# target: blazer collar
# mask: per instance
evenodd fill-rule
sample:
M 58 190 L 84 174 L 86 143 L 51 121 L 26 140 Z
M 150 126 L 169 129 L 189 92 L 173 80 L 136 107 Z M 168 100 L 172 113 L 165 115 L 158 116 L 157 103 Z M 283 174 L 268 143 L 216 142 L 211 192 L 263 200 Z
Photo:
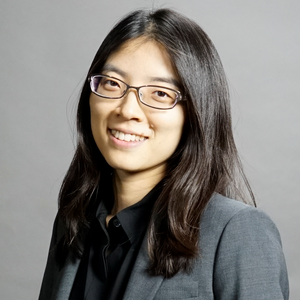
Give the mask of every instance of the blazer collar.
M 123 299 L 126 300 L 138 299 L 141 300 L 153 300 L 164 278 L 161 276 L 150 276 L 147 271 L 149 263 L 149 258 L 147 248 L 147 234 L 144 239 L 139 252 L 130 277 Z M 56 279 L 58 283 L 56 286 L 58 287 L 51 299 L 56 300 L 64 300 L 69 298 L 75 277 L 80 263 L 80 259 L 74 259 L 69 254 L 65 265 Z
M 154 298 L 164 278 L 161 276 L 150 276 L 147 271 L 149 264 L 149 259 L 147 247 L 147 236 L 146 234 L 142 244 L 135 263 L 124 295 L 124 300 L 130 300 L 134 299 L 145 300 L 150 300 Z
M 72 255 L 69 255 L 66 260 L 66 262 L 63 268 L 59 273 L 56 279 L 56 285 L 55 285 L 57 288 L 54 292 L 51 298 L 51 300 L 64 300 L 69 298 L 76 274 L 80 263 L 80 259 L 75 259 L 70 256 Z

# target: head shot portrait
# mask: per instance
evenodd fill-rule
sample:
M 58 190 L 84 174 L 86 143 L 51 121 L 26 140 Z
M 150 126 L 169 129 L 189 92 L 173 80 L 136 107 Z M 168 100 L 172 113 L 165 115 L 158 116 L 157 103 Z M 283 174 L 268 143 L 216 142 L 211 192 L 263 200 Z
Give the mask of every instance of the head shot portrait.
M 297 271 L 291 264 L 297 239 L 293 240 L 289 237 L 295 225 L 291 202 L 282 202 L 276 188 L 293 190 L 296 181 L 285 174 L 293 174 L 297 162 L 293 149 L 280 177 L 276 172 L 283 149 L 276 147 L 282 128 L 270 134 L 262 132 L 270 119 L 264 112 L 271 110 L 261 100 L 269 86 L 262 72 L 276 73 L 263 65 L 273 66 L 273 56 L 278 58 L 279 52 L 270 54 L 270 59 L 260 63 L 258 42 L 250 48 L 252 32 L 242 20 L 243 11 L 222 28 L 218 24 L 230 18 L 232 11 L 224 4 L 219 6 L 218 15 L 224 7 L 224 16 L 218 21 L 212 5 L 201 3 L 196 4 L 199 13 L 174 1 L 175 5 L 148 3 L 142 7 L 133 2 L 127 7 L 120 6 L 114 11 L 112 3 L 103 6 L 99 18 L 95 18 L 99 1 L 92 1 L 89 7 L 76 2 L 70 16 L 66 5 L 55 23 L 47 19 L 57 9 L 52 4 L 32 6 L 25 19 L 35 11 L 45 11 L 45 16 L 38 15 L 31 25 L 38 34 L 29 37 L 43 42 L 31 50 L 43 55 L 25 61 L 23 66 L 41 70 L 36 75 L 38 82 L 31 92 L 29 84 L 35 77 L 23 77 L 36 105 L 23 106 L 22 114 L 11 104 L 6 106 L 7 115 L 24 116 L 24 128 L 33 128 L 19 139 L 21 146 L 27 141 L 28 148 L 15 148 L 17 135 L 4 135 L 13 152 L 3 148 L 5 167 L 16 166 L 4 174 L 3 230 L 4 249 L 16 249 L 17 244 L 25 244 L 23 256 L 16 250 L 6 254 L 7 262 L 17 258 L 24 267 L 24 254 L 35 255 L 36 264 L 26 286 L 35 286 L 26 296 L 34 295 L 40 300 L 57 299 L 86 300 L 103 299 L 111 300 L 126 299 L 214 299 L 218 300 L 241 299 L 295 299 Z M 14 190 L 11 179 L 15 168 L 21 168 L 14 180 L 20 187 Z M 5 298 L 15 294 L 7 280 Z M 16 205 L 11 200 L 24 195 L 24 204 Z M 28 44 L 23 35 L 17 35 L 17 42 Z M 29 168 L 38 180 L 27 179 L 28 173 Z M 12 236 L 22 236 L 21 240 L 11 244 Z M 274 122 L 278 121 L 279 109 L 273 115 Z M 17 217 L 24 225 L 23 232 L 18 224 Z M 249 80 L 256 71 L 258 79 Z M 46 24 L 39 29 L 33 23 Z M 12 42 L 8 41 L 4 43 L 8 50 Z M 18 273 L 20 282 L 25 274 Z M 57 115 L 66 109 L 67 115 Z M 21 81 L 20 90 L 26 93 Z M 29 51 L 21 55 L 30 57 Z M 265 86 L 260 89 L 258 81 Z

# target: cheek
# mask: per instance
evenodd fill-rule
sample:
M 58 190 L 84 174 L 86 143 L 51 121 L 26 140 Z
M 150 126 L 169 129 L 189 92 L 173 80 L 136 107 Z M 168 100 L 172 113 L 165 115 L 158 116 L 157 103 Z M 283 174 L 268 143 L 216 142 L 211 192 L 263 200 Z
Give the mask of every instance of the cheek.
M 181 138 L 183 131 L 185 120 L 185 113 L 184 109 L 181 105 L 177 105 L 174 109 L 174 114 L 170 116 L 170 119 L 168 123 L 170 130 L 172 130 L 174 136 L 177 136 L 177 138 L 181 139 Z
M 99 130 L 99 124 L 101 119 L 101 115 L 99 114 L 97 110 L 95 110 L 92 106 L 91 109 L 90 113 L 91 123 L 91 127 L 93 135 Z M 94 137 L 95 139 L 95 136 Z
M 106 119 L 105 114 L 105 110 L 101 108 L 98 104 L 91 101 L 90 102 L 90 116 L 91 128 L 94 139 L 97 145 L 99 143 L 99 139 L 100 140 L 103 138 L 104 132 L 103 132 L 105 127 L 104 124 Z
M 185 119 L 183 109 L 181 108 L 178 112 L 170 115 L 170 116 L 163 118 L 160 121 L 162 122 L 156 122 L 155 130 L 153 131 L 156 131 L 157 135 L 160 135 L 160 140 L 163 145 L 164 143 L 164 147 L 169 149 L 170 150 L 175 150 L 180 142 L 183 131 Z
M 91 122 L 95 124 L 96 125 L 97 123 L 100 124 L 104 122 L 106 120 L 110 110 L 111 110 L 110 106 L 106 103 L 104 101 L 100 101 L 98 97 L 92 94 L 90 97 L 89 101 L 90 111 Z

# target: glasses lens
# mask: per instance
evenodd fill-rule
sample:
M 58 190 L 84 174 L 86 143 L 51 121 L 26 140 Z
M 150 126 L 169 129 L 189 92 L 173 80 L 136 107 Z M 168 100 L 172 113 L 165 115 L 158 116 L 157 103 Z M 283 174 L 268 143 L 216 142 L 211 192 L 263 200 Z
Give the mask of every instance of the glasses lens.
M 97 75 L 98 76 L 93 76 L 91 80 L 91 87 L 92 91 L 101 96 L 109 98 L 119 98 L 123 96 L 124 92 L 126 89 L 126 85 L 122 82 L 121 81 L 114 78 L 108 77 L 107 76 Z
M 140 95 L 139 95 L 141 99 L 144 103 L 156 108 L 160 108 L 164 109 L 171 108 L 174 106 L 178 99 L 180 94 L 176 91 L 168 88 L 157 86 L 148 86 L 146 87 L 142 87 L 140 90 Z

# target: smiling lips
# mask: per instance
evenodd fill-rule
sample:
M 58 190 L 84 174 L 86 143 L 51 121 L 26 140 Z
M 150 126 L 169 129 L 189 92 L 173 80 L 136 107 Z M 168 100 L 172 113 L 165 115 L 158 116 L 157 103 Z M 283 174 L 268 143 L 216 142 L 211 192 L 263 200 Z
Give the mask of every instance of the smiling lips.
M 130 134 L 121 132 L 122 131 L 115 130 L 111 130 L 112 135 L 116 138 L 122 141 L 131 142 L 133 142 L 144 141 L 146 138 L 142 136 Z

